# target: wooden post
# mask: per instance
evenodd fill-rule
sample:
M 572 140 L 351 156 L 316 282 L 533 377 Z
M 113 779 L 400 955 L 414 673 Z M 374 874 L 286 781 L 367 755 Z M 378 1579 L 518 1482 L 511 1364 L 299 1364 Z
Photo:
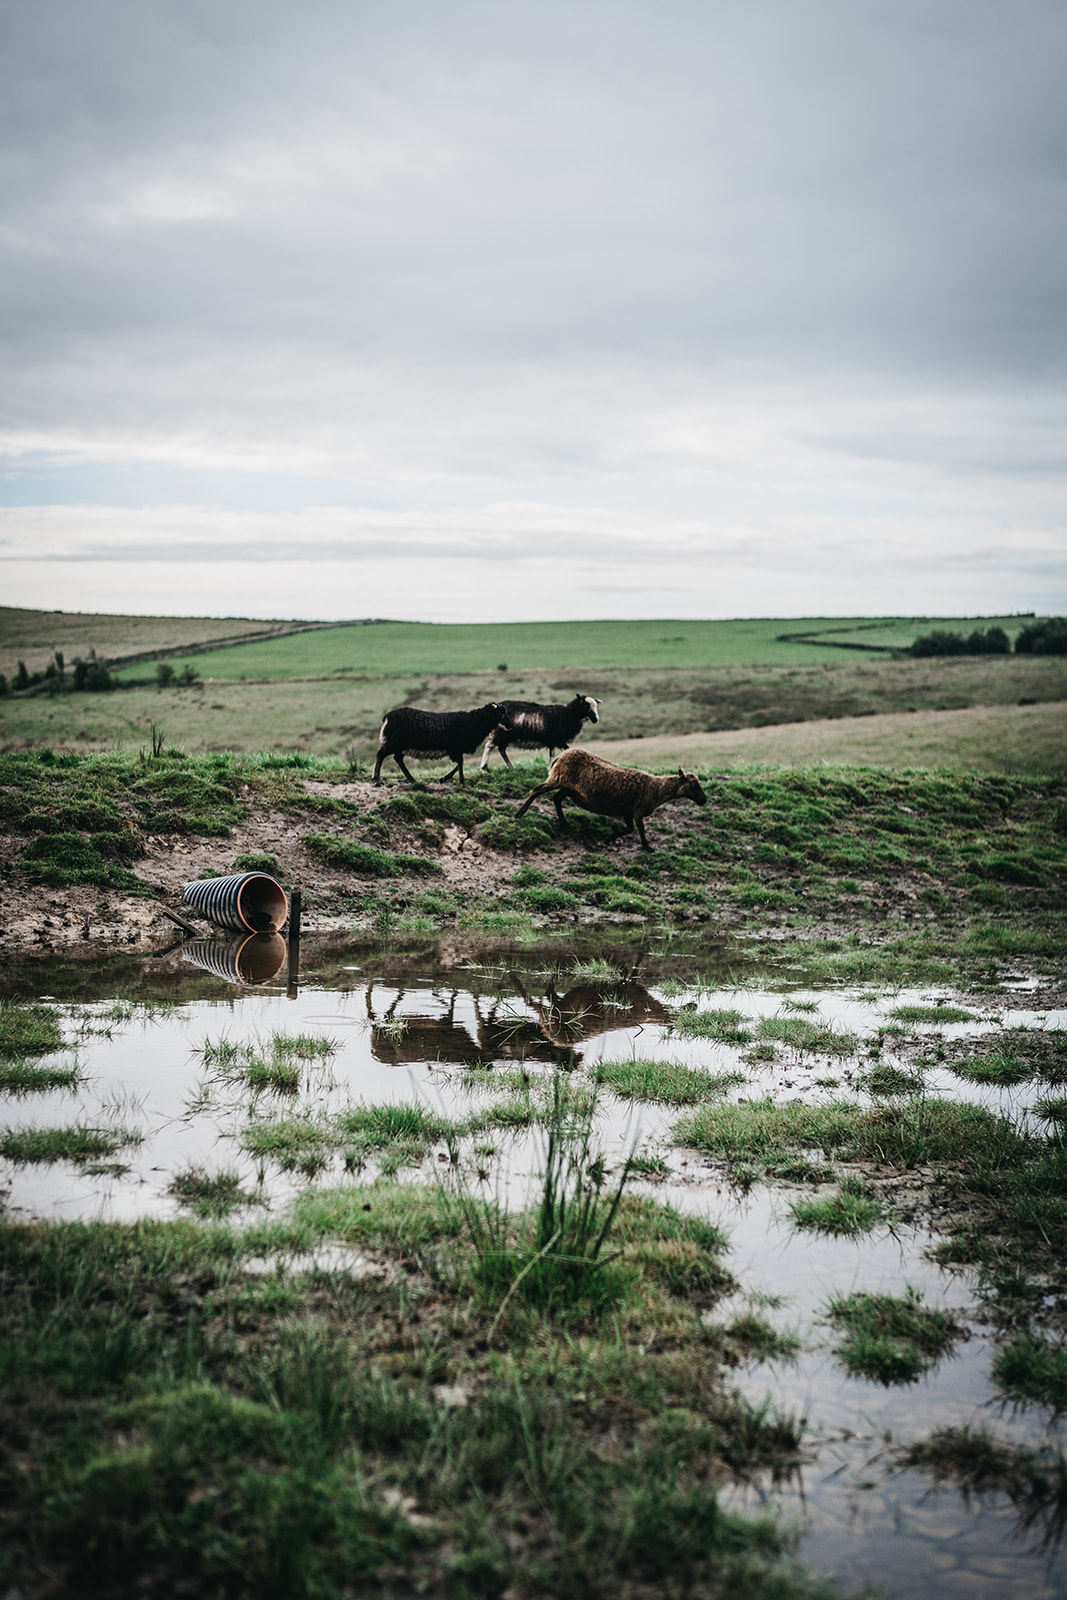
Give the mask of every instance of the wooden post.
M 290 896 L 289 905 L 288 959 L 288 975 L 287 998 L 296 1000 L 299 990 L 299 963 L 302 899 L 302 891 L 298 888 L 294 888 Z

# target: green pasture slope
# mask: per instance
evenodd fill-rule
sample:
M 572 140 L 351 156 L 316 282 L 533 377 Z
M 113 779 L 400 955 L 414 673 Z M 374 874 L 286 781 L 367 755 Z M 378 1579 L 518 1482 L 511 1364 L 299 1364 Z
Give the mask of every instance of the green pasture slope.
M 918 634 L 939 626 L 968 632 L 972 626 L 999 623 L 1013 637 L 1029 618 L 895 618 L 752 619 L 712 621 L 607 621 L 480 624 L 435 624 L 390 621 L 347 626 L 212 651 L 195 662 L 205 677 L 234 680 L 425 673 L 460 673 L 497 670 L 523 671 L 550 668 L 555 672 L 596 668 L 678 668 L 707 666 L 811 664 L 819 660 L 863 659 L 859 652 L 841 650 L 841 643 L 874 646 L 882 650 L 906 648 Z M 814 634 L 826 642 L 812 643 L 781 635 Z M 127 675 L 146 676 L 145 666 L 127 668 Z M 178 669 L 184 658 L 176 654 L 171 660 Z

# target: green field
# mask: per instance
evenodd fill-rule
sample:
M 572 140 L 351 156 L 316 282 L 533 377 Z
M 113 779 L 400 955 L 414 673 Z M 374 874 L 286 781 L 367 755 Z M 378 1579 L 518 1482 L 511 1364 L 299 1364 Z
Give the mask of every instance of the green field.
M 969 632 L 977 619 L 946 618 L 812 618 L 683 622 L 677 621 L 596 621 L 563 623 L 447 624 L 392 622 L 348 626 L 218 650 L 195 663 L 202 673 L 214 679 L 282 678 L 347 674 L 391 674 L 550 670 L 556 673 L 605 668 L 689 668 L 759 664 L 773 666 L 841 660 L 841 643 L 870 644 L 893 649 L 905 649 L 918 634 L 941 626 Z M 1008 618 L 980 619 L 985 627 L 997 622 L 1013 637 L 1028 619 Z M 817 633 L 828 642 L 813 644 L 780 638 L 782 634 Z M 130 668 L 127 675 L 143 676 L 143 668 Z M 171 662 L 179 669 L 183 658 L 174 655 Z
M 329 627 L 223 649 L 211 649 L 212 628 L 236 637 L 258 625 L 240 620 L 85 617 L 0 611 L 0 645 L 58 636 L 55 629 L 79 623 L 66 648 L 67 679 L 0 700 L 0 750 L 148 748 L 155 732 L 188 752 L 288 750 L 367 761 L 375 750 L 382 714 L 401 703 L 445 712 L 505 698 L 558 702 L 579 691 L 601 699 L 601 722 L 584 730 L 583 743 L 647 740 L 647 749 L 615 757 L 641 766 L 664 758 L 651 747 L 664 737 L 759 733 L 758 748 L 713 748 L 687 759 L 723 764 L 743 762 L 871 761 L 874 765 L 945 765 L 967 769 L 1059 773 L 1067 753 L 1055 706 L 1067 700 L 1067 657 L 1021 655 L 925 658 L 839 646 L 869 640 L 896 648 L 938 623 L 965 632 L 976 619 L 765 619 L 761 621 L 442 625 L 391 622 Z M 119 692 L 70 692 L 72 639 L 93 635 L 109 645 L 109 660 L 153 650 L 157 655 L 116 672 Z M 1041 717 L 1018 715 L 1019 726 L 935 719 L 915 740 L 926 714 L 1049 706 Z M 155 668 L 164 660 L 200 674 L 192 685 L 159 687 Z M 877 753 L 871 748 L 872 719 L 897 713 L 920 713 L 879 729 Z M 832 737 L 796 738 L 800 725 L 836 730 Z M 784 633 L 814 635 L 839 644 L 781 641 Z M 177 637 L 191 653 L 165 655 Z M 1004 618 L 1007 632 L 1016 633 L 1024 619 Z

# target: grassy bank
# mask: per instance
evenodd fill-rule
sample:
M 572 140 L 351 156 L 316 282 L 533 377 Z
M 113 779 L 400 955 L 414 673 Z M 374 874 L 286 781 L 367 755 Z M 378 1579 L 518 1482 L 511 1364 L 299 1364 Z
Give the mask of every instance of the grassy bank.
M 796 958 L 853 973 L 907 975 L 924 964 L 936 972 L 948 959 L 975 976 L 1015 961 L 1047 960 L 1061 953 L 1067 857 L 1067 783 L 949 773 L 825 769 L 705 775 L 707 807 L 666 806 L 648 824 L 656 849 L 644 853 L 612 821 L 569 808 L 570 827 L 561 834 L 549 809 L 538 807 L 516 820 L 516 802 L 545 767 L 539 762 L 475 779 L 465 788 L 371 786 L 341 764 L 297 756 L 191 758 L 167 751 L 159 756 L 10 755 L 0 758 L 0 813 L 8 845 L 3 871 L 12 885 L 95 886 L 106 893 L 151 895 L 167 882 L 156 869 L 183 840 L 202 841 L 214 873 L 253 864 L 306 889 L 306 907 L 361 919 L 405 921 L 411 929 L 569 924 L 575 919 L 643 918 L 654 924 L 695 923 L 803 930 L 815 921 L 824 925 L 817 948 L 795 947 Z M 255 848 L 262 818 L 269 819 L 273 849 Z M 474 882 L 465 863 L 478 862 Z

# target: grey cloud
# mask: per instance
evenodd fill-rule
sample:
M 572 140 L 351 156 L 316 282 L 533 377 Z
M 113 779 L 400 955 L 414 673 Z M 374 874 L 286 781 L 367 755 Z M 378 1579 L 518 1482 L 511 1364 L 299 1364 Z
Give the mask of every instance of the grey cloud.
M 421 510 L 435 523 L 512 498 L 575 510 L 573 540 L 595 560 L 608 559 L 579 513 L 626 508 L 655 536 L 675 518 L 778 526 L 782 548 L 817 548 L 820 527 L 836 541 L 851 509 L 860 528 L 894 514 L 984 545 L 992 520 L 1062 537 L 1067 133 L 1062 76 L 1067 14 L 1057 0 L 906 0 L 889 7 L 850 0 L 544 4 L 414 1 L 167 0 L 134 7 L 122 0 L 0 0 L 0 271 L 1 428 L 20 495 L 31 492 L 21 462 L 45 462 L 71 498 L 131 500 L 159 488 L 190 505 L 214 474 L 220 507 L 301 498 Z M 62 559 L 159 560 L 156 548 L 84 531 Z M 512 557 L 504 518 L 478 546 L 490 566 Z M 346 541 L 306 534 L 320 561 L 344 554 Z M 191 538 L 182 559 L 211 561 L 213 541 Z

